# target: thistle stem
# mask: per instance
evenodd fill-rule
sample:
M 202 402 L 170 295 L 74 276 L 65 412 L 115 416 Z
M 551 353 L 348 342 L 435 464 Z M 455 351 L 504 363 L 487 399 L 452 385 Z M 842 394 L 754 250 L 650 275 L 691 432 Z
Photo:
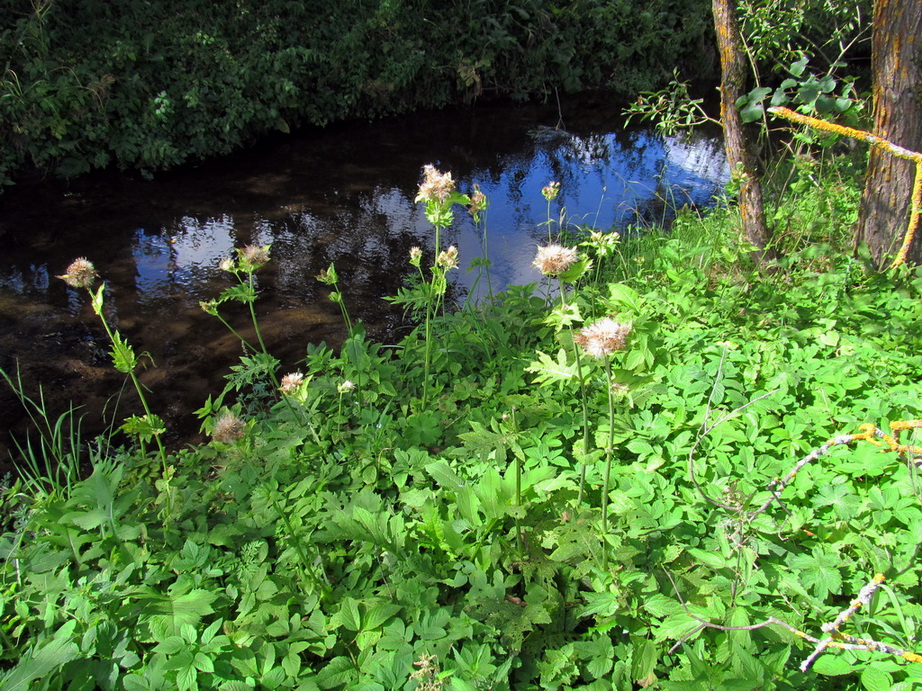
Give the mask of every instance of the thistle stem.
M 613 450 L 614 428 L 614 408 L 611 365 L 610 359 L 606 359 L 606 378 L 608 393 L 608 414 L 609 432 L 605 451 L 606 455 L 602 495 L 602 528 L 603 550 L 603 567 L 607 567 L 608 559 L 608 527 L 607 516 L 609 500 L 609 487 Z

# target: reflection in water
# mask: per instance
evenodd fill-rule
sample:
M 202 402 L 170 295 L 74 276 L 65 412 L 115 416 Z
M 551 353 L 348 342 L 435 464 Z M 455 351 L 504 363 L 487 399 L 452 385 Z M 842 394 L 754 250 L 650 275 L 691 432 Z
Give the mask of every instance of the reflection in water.
M 376 338 L 398 338 L 401 316 L 380 299 L 395 293 L 409 273 L 408 250 L 414 245 L 428 246 L 431 229 L 414 200 L 423 163 L 451 171 L 462 193 L 478 185 L 488 197 L 487 223 L 493 287 L 534 282 L 541 278 L 532 264 L 536 245 L 547 240 L 548 213 L 556 225 L 588 225 L 608 229 L 662 221 L 683 204 L 705 205 L 729 177 L 719 140 L 709 136 L 663 139 L 646 130 L 613 131 L 609 122 L 594 121 L 585 109 L 563 116 L 571 130 L 550 127 L 562 114 L 542 107 L 481 106 L 474 110 L 420 114 L 372 124 L 342 125 L 287 138 L 272 146 L 145 182 L 110 175 L 78 181 L 64 191 L 58 183 L 11 189 L 0 200 L 0 233 L 8 250 L 0 258 L 0 365 L 9 371 L 20 361 L 27 383 L 58 386 L 65 398 L 97 378 L 99 406 L 118 386 L 105 359 L 106 345 L 84 295 L 53 279 L 77 256 L 88 256 L 108 282 L 112 319 L 140 351 L 150 351 L 158 366 L 143 376 L 175 422 L 221 386 L 221 377 L 240 354 L 240 346 L 197 306 L 231 284 L 218 268 L 220 259 L 247 243 L 272 244 L 272 262 L 258 274 L 261 293 L 257 308 L 271 350 L 293 368 L 309 343 L 325 340 L 336 346 L 344 335 L 337 308 L 327 300 L 328 288 L 313 279 L 323 269 L 335 262 L 348 307 Z M 443 241 L 459 246 L 462 271 L 455 272 L 459 297 L 473 288 L 477 275 L 462 270 L 484 251 L 481 232 L 460 207 Z M 548 207 L 540 189 L 553 179 L 561 183 L 561 195 Z

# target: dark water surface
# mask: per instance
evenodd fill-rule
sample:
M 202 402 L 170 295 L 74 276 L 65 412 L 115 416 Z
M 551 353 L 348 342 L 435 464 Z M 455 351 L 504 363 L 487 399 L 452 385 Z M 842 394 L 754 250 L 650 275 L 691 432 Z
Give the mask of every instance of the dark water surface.
M 283 372 L 296 368 L 307 344 L 324 341 L 337 347 L 345 336 L 338 307 L 327 300 L 329 289 L 313 277 L 334 262 L 348 307 L 375 339 L 396 340 L 403 331 L 400 314 L 381 299 L 396 292 L 409 272 L 408 251 L 412 245 L 429 246 L 431 231 L 415 199 L 423 163 L 451 171 L 465 193 L 477 182 L 488 198 L 487 224 L 493 287 L 537 281 L 541 277 L 531 265 L 537 243 L 547 240 L 547 206 L 540 189 L 551 180 L 561 181 L 561 194 L 549 210 L 553 219 L 607 229 L 660 220 L 669 208 L 688 203 L 704 206 L 728 178 L 720 142 L 715 136 L 663 139 L 644 129 L 623 130 L 617 104 L 600 101 L 564 107 L 495 105 L 417 114 L 374 123 L 341 124 L 264 143 L 251 151 L 148 180 L 109 174 L 63 183 L 28 184 L 8 189 L 0 200 L 0 367 L 11 373 L 18 367 L 31 394 L 41 385 L 53 411 L 61 412 L 69 399 L 85 407 L 91 428 L 104 408 L 110 417 L 124 378 L 111 368 L 105 336 L 85 296 L 56 278 L 76 256 L 90 259 L 108 284 L 109 319 L 138 350 L 149 352 L 158 366 L 145 370 L 141 379 L 152 391 L 152 407 L 167 419 L 173 441 L 192 440 L 198 425 L 191 412 L 223 387 L 223 376 L 241 354 L 240 345 L 217 320 L 200 311 L 199 302 L 217 296 L 231 281 L 217 266 L 237 246 L 272 243 L 272 262 L 259 273 L 258 315 L 270 351 L 283 360 Z M 476 277 L 464 267 L 483 252 L 481 234 L 460 208 L 444 242 L 458 244 L 462 270 L 456 273 L 456 295 L 463 299 Z M 22 426 L 24 416 L 5 385 L 0 382 L 0 454 L 6 459 L 4 431 Z M 134 392 L 126 391 L 116 418 L 134 412 Z M 227 309 L 228 320 L 247 334 L 247 315 Z

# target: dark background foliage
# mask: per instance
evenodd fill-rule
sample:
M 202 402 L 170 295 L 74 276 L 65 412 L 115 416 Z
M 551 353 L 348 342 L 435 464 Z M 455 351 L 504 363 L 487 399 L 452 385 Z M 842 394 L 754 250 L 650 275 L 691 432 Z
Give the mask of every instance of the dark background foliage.
M 225 3 L 186 0 L 112 3 L 95 0 L 0 0 L 0 185 L 33 170 L 71 176 L 110 166 L 149 173 L 232 151 L 272 132 L 354 118 L 373 118 L 417 108 L 434 108 L 479 97 L 553 98 L 554 93 L 604 88 L 626 97 L 661 84 L 677 65 L 687 74 L 709 77 L 714 71 L 709 4 L 701 0 L 630 2 L 626 0 L 518 0 L 512 3 L 489 0 L 347 0 L 335 3 L 239 0 Z

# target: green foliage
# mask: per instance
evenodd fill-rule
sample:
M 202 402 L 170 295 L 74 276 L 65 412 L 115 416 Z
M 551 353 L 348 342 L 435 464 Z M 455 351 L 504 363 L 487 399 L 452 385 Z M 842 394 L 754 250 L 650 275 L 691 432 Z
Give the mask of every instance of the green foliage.
M 917 450 L 900 456 L 866 442 L 836 445 L 801 468 L 774 500 L 768 485 L 831 437 L 920 415 L 922 269 L 875 274 L 862 263 L 808 246 L 761 276 L 730 246 L 713 249 L 728 234 L 724 213 L 704 221 L 685 215 L 674 237 L 655 236 L 656 249 L 617 281 L 605 280 L 632 245 L 590 236 L 582 249 L 606 265 L 582 272 L 555 311 L 529 286 L 511 288 L 476 308 L 432 317 L 428 341 L 424 322 L 392 349 L 370 342 L 357 325 L 339 353 L 320 345 L 307 349 L 301 383 L 280 397 L 276 386 L 247 411 L 238 436 L 175 452 L 156 478 L 142 456 L 125 452 L 97 459 L 92 474 L 65 493 L 3 492 L 1 509 L 11 518 L 0 537 L 0 687 L 9 688 L 563 689 L 704 688 L 908 688 L 922 677 L 904 658 L 879 652 L 830 649 L 806 673 L 797 669 L 813 646 L 768 618 L 818 637 L 876 572 L 888 578 L 872 599 L 841 630 L 912 651 L 920 616 L 917 546 L 922 535 Z M 627 347 L 607 360 L 584 357 L 576 367 L 572 330 L 608 315 L 633 325 Z M 268 355 L 254 350 L 233 375 L 243 387 L 267 381 Z M 209 400 L 203 409 L 213 433 L 222 403 Z M 429 404 L 419 407 L 420 381 L 429 373 Z M 589 434 L 585 439 L 580 394 L 586 392 Z M 912 429 L 903 441 L 920 446 Z
M 546 97 L 553 92 L 608 87 L 627 97 L 658 84 L 677 63 L 701 74 L 709 70 L 698 48 L 709 32 L 708 5 L 702 0 L 631 2 L 519 0 L 515 3 L 475 0 L 463 3 L 398 0 L 350 0 L 342 2 L 256 2 L 217 3 L 193 0 L 124 3 L 0 0 L 0 15 L 7 19 L 0 33 L 0 183 L 6 184 L 28 165 L 69 177 L 110 165 L 149 173 L 233 151 L 268 133 L 351 118 L 370 118 L 421 108 L 440 107 L 487 92 L 519 98 Z

